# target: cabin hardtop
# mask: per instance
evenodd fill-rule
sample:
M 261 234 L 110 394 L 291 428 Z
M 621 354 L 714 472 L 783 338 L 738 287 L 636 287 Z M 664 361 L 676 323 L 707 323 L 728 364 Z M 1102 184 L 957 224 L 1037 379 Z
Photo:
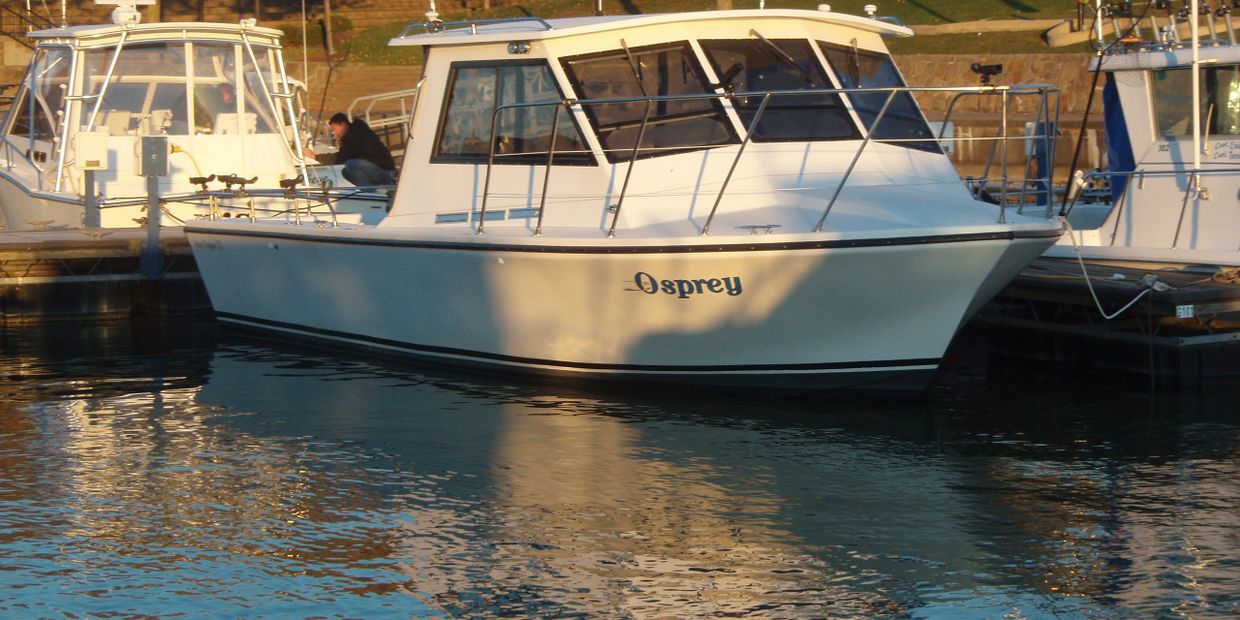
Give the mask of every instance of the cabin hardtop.
M 33 31 L 26 35 L 40 45 L 64 44 L 79 47 L 105 46 L 114 45 L 123 37 L 129 42 L 161 40 L 209 40 L 218 38 L 235 41 L 244 36 L 254 45 L 278 45 L 282 32 L 278 30 L 246 23 L 182 22 L 156 22 L 132 24 L 97 24 L 77 25 Z
M 411 26 L 388 42 L 390 46 L 432 46 L 488 43 L 515 40 L 541 40 L 599 34 L 617 30 L 630 30 L 641 27 L 672 24 L 682 26 L 692 22 L 715 24 L 733 21 L 771 20 L 785 18 L 835 25 L 856 31 L 874 33 L 883 36 L 912 36 L 912 29 L 883 20 L 827 11 L 811 11 L 788 9 L 767 9 L 763 10 L 747 10 L 599 16 L 543 19 L 534 17 L 476 21 L 445 24 L 436 27 L 433 22 Z M 420 28 L 426 32 L 415 33 Z
M 698 218 L 703 211 L 773 209 L 779 212 L 741 225 L 814 226 L 830 192 L 868 135 L 867 157 L 889 158 L 860 166 L 851 183 L 891 184 L 893 170 L 941 185 L 933 192 L 946 200 L 962 199 L 959 180 L 882 41 L 883 37 L 911 35 L 906 28 L 874 19 L 821 11 L 765 10 L 472 23 L 393 38 L 392 45 L 426 45 L 424 73 L 400 186 L 391 215 L 381 226 L 440 225 L 486 222 L 538 231 L 544 226 L 621 228 Z M 657 174 L 636 161 L 660 159 Z M 718 196 L 718 209 L 708 206 Z

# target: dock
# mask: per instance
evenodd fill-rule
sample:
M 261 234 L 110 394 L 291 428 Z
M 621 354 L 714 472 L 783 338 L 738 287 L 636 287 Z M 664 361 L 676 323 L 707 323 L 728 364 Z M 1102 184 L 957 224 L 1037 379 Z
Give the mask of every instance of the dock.
M 17 323 L 76 318 L 115 318 L 144 313 L 167 314 L 209 313 L 211 308 L 183 228 L 166 227 L 159 230 L 159 242 L 162 258 L 162 275 L 144 277 L 139 266 L 148 231 L 142 229 L 84 229 L 18 232 L 0 231 L 0 323 Z
M 978 314 L 974 322 L 988 329 L 993 354 L 1053 363 L 1069 369 L 1111 371 L 1181 386 L 1199 385 L 1240 380 L 1240 269 L 1185 265 L 1125 263 L 1085 260 L 1085 272 L 1076 259 L 1040 258 L 1031 265 Z M 1084 274 L 1088 273 L 1093 292 L 1091 296 Z

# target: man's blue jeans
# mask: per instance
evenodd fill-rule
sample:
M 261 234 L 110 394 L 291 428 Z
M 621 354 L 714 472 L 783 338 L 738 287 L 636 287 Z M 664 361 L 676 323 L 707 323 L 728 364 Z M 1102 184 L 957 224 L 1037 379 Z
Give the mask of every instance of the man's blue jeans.
M 393 183 L 392 173 L 370 161 L 362 159 L 349 159 L 344 164 L 342 172 L 345 179 L 357 186 L 369 186 L 385 185 Z

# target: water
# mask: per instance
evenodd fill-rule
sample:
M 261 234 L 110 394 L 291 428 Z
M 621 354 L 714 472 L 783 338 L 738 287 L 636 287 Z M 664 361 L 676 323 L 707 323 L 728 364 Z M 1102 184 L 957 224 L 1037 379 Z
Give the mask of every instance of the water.
M 848 618 L 1235 617 L 1240 611 L 1240 391 L 1164 394 L 998 364 L 953 366 L 919 399 L 848 399 L 577 386 L 434 370 L 251 340 L 218 338 L 213 323 L 176 323 L 160 329 L 113 323 L 7 329 L 0 338 L 0 617 L 187 617 Z

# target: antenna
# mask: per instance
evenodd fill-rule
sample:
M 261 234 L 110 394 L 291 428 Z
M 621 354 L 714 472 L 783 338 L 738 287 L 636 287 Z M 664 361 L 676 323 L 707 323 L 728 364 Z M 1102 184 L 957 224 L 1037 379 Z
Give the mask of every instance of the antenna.
M 136 7 L 140 5 L 145 6 L 152 6 L 156 4 L 156 0 L 95 0 L 96 5 L 114 5 L 116 6 L 111 15 L 113 23 L 119 25 L 131 25 L 139 23 L 141 19 L 141 14 Z M 63 11 L 64 3 L 62 0 L 62 22 L 64 18 Z

